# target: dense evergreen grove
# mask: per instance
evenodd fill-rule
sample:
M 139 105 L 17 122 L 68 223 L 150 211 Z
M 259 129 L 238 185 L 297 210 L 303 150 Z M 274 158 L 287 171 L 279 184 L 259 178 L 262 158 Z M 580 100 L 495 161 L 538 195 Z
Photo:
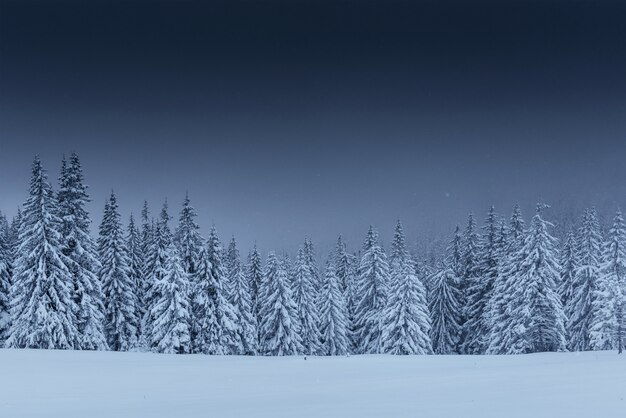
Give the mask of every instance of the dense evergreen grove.
M 138 224 L 131 215 L 127 228 L 123 226 L 114 192 L 106 201 L 96 241 L 90 235 L 91 218 L 84 206 L 90 201 L 78 155 L 72 154 L 62 165 L 56 195 L 38 157 L 34 161 L 27 200 L 11 223 L 0 213 L 0 344 L 5 347 L 126 351 L 139 350 L 183 354 L 187 353 L 253 355 L 345 355 L 349 353 L 426 354 L 519 354 L 548 351 L 621 349 L 626 339 L 626 223 L 618 210 L 605 232 L 594 209 L 585 210 L 577 229 L 566 234 L 562 243 L 554 237 L 554 225 L 547 220 L 548 206 L 539 204 L 527 227 L 517 205 L 508 221 L 490 208 L 481 227 L 471 214 L 465 227 L 456 229 L 444 254 L 428 261 L 409 254 L 402 225 L 398 220 L 389 250 L 385 250 L 374 227 L 370 227 L 359 254 L 349 252 L 341 236 L 322 269 L 311 241 L 306 239 L 294 258 L 270 252 L 264 264 L 256 245 L 243 261 L 235 237 L 224 247 L 214 225 L 204 240 L 189 196 L 185 196 L 174 231 L 167 201 L 154 220 L 145 202 Z

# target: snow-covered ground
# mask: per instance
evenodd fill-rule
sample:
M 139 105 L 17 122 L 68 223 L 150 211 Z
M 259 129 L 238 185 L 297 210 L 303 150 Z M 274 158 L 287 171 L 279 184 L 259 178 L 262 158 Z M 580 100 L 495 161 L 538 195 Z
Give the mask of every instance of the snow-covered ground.
M 302 358 L 180 356 L 138 353 L 0 350 L 0 416 L 8 418 L 33 417 L 93 418 L 98 417 L 168 417 L 176 418 L 199 417 L 223 418 L 228 417 L 382 417 L 494 417 L 501 418 L 524 417 L 603 417 L 626 418 L 626 357 L 610 352 L 543 354 L 519 356 L 360 356 L 329 358 Z

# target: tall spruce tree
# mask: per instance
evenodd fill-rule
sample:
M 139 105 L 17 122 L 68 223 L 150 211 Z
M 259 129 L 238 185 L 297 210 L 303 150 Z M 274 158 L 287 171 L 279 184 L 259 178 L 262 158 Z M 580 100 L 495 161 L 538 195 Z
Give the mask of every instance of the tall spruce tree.
M 621 211 L 618 210 L 615 215 L 612 226 L 608 234 L 608 240 L 604 248 L 601 273 L 604 277 L 604 282 L 613 286 L 612 295 L 614 299 L 613 308 L 614 306 L 615 328 L 614 336 L 615 338 L 615 346 L 621 354 L 626 340 L 626 226 Z
M 194 282 L 196 288 L 192 305 L 192 329 L 193 349 L 194 353 L 215 354 L 236 354 L 242 352 L 243 348 L 240 344 L 236 313 L 228 299 L 224 285 L 226 278 L 226 272 L 221 258 L 222 254 L 222 247 L 217 234 L 216 228 L 212 227 L 205 247 L 201 251 L 199 267 Z
M 315 287 L 313 275 L 310 269 L 310 264 L 307 260 L 304 250 L 300 248 L 293 271 L 292 283 L 294 290 L 294 297 L 297 308 L 297 314 L 299 322 L 298 327 L 300 337 L 302 344 L 303 354 L 313 355 L 318 353 L 320 349 L 319 315 L 317 301 L 318 296 Z
M 127 351 L 137 346 L 138 338 L 139 319 L 137 315 L 136 284 L 130 264 L 131 262 L 124 238 L 116 197 L 112 192 L 105 208 L 105 213 L 101 224 L 98 243 L 101 265 L 99 272 L 99 277 L 105 298 L 105 332 L 108 345 L 113 351 Z
M 430 296 L 429 307 L 431 318 L 431 328 L 430 335 L 434 354 L 451 354 L 459 351 L 462 331 L 461 317 L 462 313 L 460 282 L 460 233 L 457 225 L 452 241 L 451 241 L 447 251 L 448 254 L 441 269 L 431 279 L 432 287 Z
M 152 346 L 154 351 L 162 353 L 177 354 L 186 354 L 191 352 L 190 327 L 190 307 L 188 299 L 188 291 L 189 283 L 187 274 L 184 270 L 182 260 L 174 244 L 170 243 L 166 252 L 164 275 L 155 284 L 155 293 L 158 297 L 153 305 L 151 314 L 154 319 L 152 330 Z
M 583 217 L 578 233 L 577 264 L 575 271 L 573 287 L 574 292 L 565 309 L 570 314 L 567 325 L 570 349 L 576 351 L 583 351 L 591 349 L 591 328 L 595 320 L 594 315 L 598 314 L 598 306 L 593 303 L 597 294 L 600 277 L 600 267 L 602 251 L 601 246 L 602 239 L 596 215 L 594 210 L 586 210 Z
M 389 354 L 432 354 L 431 340 L 429 335 L 431 326 L 426 297 L 426 289 L 421 281 L 416 275 L 414 266 L 406 248 L 405 238 L 401 222 L 398 219 L 391 247 L 390 266 L 391 274 L 388 289 L 388 297 L 380 319 L 382 326 L 380 338 L 380 351 Z
M 570 231 L 567 235 L 561 251 L 560 267 L 559 294 L 564 307 L 571 307 L 570 302 L 574 292 L 574 279 L 577 266 L 576 243 L 574 233 Z M 565 312 L 568 319 L 572 313 L 566 310 Z
M 358 263 L 355 255 L 348 252 L 341 236 L 339 236 L 336 246 L 334 259 L 335 267 L 335 273 L 339 281 L 346 307 L 349 345 L 349 352 L 356 352 L 355 312 L 358 301 L 357 293 L 358 289 L 357 276 L 358 278 Z
M 136 344 L 137 347 L 143 347 L 147 344 L 142 338 L 143 333 L 141 328 L 146 312 L 143 302 L 143 287 L 145 282 L 143 274 L 144 255 L 142 247 L 141 235 L 135 223 L 134 217 L 131 213 L 129 220 L 125 242 L 128 254 L 131 279 L 134 287 L 135 303 L 135 317 L 137 321 L 137 335 L 138 341 Z
M 180 214 L 178 226 L 175 235 L 175 241 L 181 255 L 185 272 L 190 275 L 195 274 L 198 262 L 198 258 L 202 244 L 202 239 L 199 232 L 199 227 L 195 220 L 197 216 L 196 212 L 190 201 L 188 194 L 186 194 Z
M 63 253 L 61 229 L 62 225 L 52 188 L 42 167 L 40 159 L 36 157 L 33 164 L 28 198 L 24 205 L 19 234 L 20 247 L 15 265 L 15 272 L 10 292 L 12 321 L 6 346 L 14 348 L 36 348 L 67 349 L 80 348 L 81 336 L 77 326 L 76 309 L 72 294 L 73 289 L 72 274 L 67 266 L 71 262 Z
M 298 317 L 297 308 L 290 285 L 289 279 L 279 259 L 274 253 L 270 253 L 267 260 L 265 274 L 259 294 L 260 316 L 260 351 L 265 355 L 283 356 L 288 355 L 294 355 L 302 351 L 302 346 L 300 336 L 298 332 Z
M 257 334 L 257 323 L 252 311 L 252 306 L 250 298 L 249 283 L 245 276 L 236 242 L 234 235 L 228 247 L 228 274 L 227 285 L 229 300 L 234 309 L 238 339 L 237 345 L 241 350 L 236 354 L 249 355 L 255 355 L 257 352 L 258 341 Z
M 319 352 L 322 355 L 344 355 L 348 354 L 350 344 L 347 312 L 344 295 L 341 290 L 341 284 L 340 280 L 335 273 L 335 268 L 331 260 L 327 266 L 320 293 L 320 319 L 319 326 L 321 337 L 321 344 Z
M 508 290 L 511 294 L 507 298 L 510 314 L 504 330 L 507 335 L 503 338 L 502 351 L 507 354 L 518 354 L 549 351 L 562 351 L 566 350 L 565 328 L 564 324 L 566 319 L 557 289 L 559 274 L 558 254 L 556 250 L 556 239 L 548 232 L 552 225 L 541 217 L 541 211 L 548 206 L 539 204 L 524 243 L 516 273 Z
M 382 248 L 378 243 L 378 235 L 372 226 L 370 226 L 363 247 L 363 255 L 359 264 L 358 293 L 358 300 L 355 312 L 355 331 L 357 335 L 357 348 L 360 353 L 379 353 L 381 348 L 382 318 L 383 311 L 387 303 L 389 280 L 389 267 L 386 255 Z
M 468 223 L 464 232 L 463 241 L 464 245 L 463 254 L 463 274 L 460 288 L 462 293 L 463 301 L 463 319 L 462 352 L 466 354 L 479 354 L 481 349 L 480 340 L 476 339 L 480 336 L 477 322 L 479 319 L 472 316 L 471 307 L 475 300 L 474 294 L 476 283 L 481 278 L 480 265 L 480 241 L 474 216 L 470 213 L 468 217 Z M 473 286 L 474 289 L 470 290 Z
M 5 223 L 7 219 L 3 217 L 0 223 L 0 347 L 3 347 L 5 341 L 8 337 L 10 325 L 10 292 L 12 269 L 12 258 L 10 253 L 9 242 L 10 236 L 8 223 Z
M 77 322 L 77 327 L 81 335 L 80 348 L 90 350 L 102 350 L 108 348 L 104 332 L 104 307 L 101 283 L 98 279 L 98 271 L 100 267 L 96 246 L 89 233 L 89 229 L 91 221 L 85 206 L 90 200 L 88 196 L 81 165 L 77 154 L 72 153 L 68 164 L 64 158 L 59 181 L 60 187 L 58 194 L 58 212 L 61 219 L 62 250 L 67 259 L 66 264 L 72 275 L 73 287 L 72 296 L 75 302 Z
M 257 324 L 260 324 L 260 306 L 258 302 L 259 292 L 263 278 L 263 269 L 261 256 L 255 243 L 253 248 L 248 257 L 246 271 L 246 278 L 249 284 L 252 309 L 253 314 L 257 320 Z

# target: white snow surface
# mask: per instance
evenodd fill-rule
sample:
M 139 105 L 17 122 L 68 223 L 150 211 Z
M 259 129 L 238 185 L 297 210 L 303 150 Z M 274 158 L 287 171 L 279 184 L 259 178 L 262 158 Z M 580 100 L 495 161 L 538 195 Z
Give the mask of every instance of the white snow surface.
M 604 417 L 626 417 L 626 355 L 619 356 L 614 352 L 556 353 L 511 356 L 390 356 L 376 355 L 341 357 L 252 357 L 40 350 L 5 350 L 0 350 L 0 416 L 8 418 L 35 417 L 108 417 L 190 418 L 195 417 L 325 417 L 493 417 L 502 418 L 525 417 Z

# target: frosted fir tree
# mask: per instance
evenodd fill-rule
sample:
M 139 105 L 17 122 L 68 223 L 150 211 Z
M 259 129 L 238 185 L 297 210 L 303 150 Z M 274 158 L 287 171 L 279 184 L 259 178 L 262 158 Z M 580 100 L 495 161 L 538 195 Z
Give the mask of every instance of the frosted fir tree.
M 354 314 L 356 309 L 356 305 L 358 300 L 357 293 L 357 288 L 358 266 L 357 257 L 353 254 L 348 253 L 346 246 L 341 236 L 339 236 L 335 249 L 334 260 L 335 266 L 335 270 L 345 302 L 347 315 L 349 344 L 349 352 L 356 352 L 355 339 Z
M 192 304 L 192 330 L 193 352 L 218 355 L 223 354 L 236 354 L 242 352 L 243 348 L 240 344 L 239 333 L 235 309 L 228 300 L 224 284 L 227 276 L 221 259 L 222 249 L 215 227 L 212 227 L 206 243 L 206 247 L 201 250 L 199 267 L 194 280 L 195 289 Z
M 457 277 L 459 281 L 458 287 L 459 285 L 464 273 L 463 250 L 462 236 L 461 234 L 460 227 L 457 225 L 454 232 L 453 239 L 449 246 L 447 250 L 448 254 L 447 261 L 448 267 L 452 269 L 454 273 Z M 459 302 L 462 303 L 462 293 L 460 296 L 461 298 Z
M 626 342 L 626 226 L 621 211 L 618 210 L 615 215 L 612 226 L 608 234 L 608 239 L 605 245 L 603 253 L 601 274 L 604 276 L 604 282 L 613 286 L 615 326 L 615 345 L 619 353 L 621 353 Z
M 136 282 L 130 265 L 131 261 L 124 238 L 116 196 L 112 193 L 105 207 L 104 217 L 100 226 L 100 232 L 98 242 L 101 264 L 99 272 L 99 278 L 105 298 L 105 332 L 108 345 L 113 351 L 127 351 L 137 346 L 138 338 L 139 319 L 137 315 Z
M 475 300 L 475 295 L 473 294 L 476 289 L 470 290 L 479 281 L 481 276 L 480 265 L 480 241 L 475 220 L 473 214 L 469 214 L 468 223 L 464 232 L 463 243 L 464 243 L 463 256 L 463 274 L 460 288 L 462 292 L 464 305 L 463 312 L 463 323 L 462 352 L 466 354 L 480 354 L 482 346 L 479 339 L 481 336 L 477 321 L 481 319 L 471 316 L 471 307 Z
M 560 268 L 560 278 L 558 288 L 562 303 L 565 309 L 565 314 L 569 319 L 574 313 L 568 310 L 574 307 L 570 302 L 574 293 L 574 282 L 577 265 L 576 242 L 573 232 L 570 231 L 567 235 L 561 251 Z
M 165 275 L 155 283 L 156 292 L 159 296 L 152 308 L 151 314 L 154 319 L 152 330 L 152 343 L 153 351 L 171 354 L 186 354 L 191 352 L 190 327 L 190 304 L 187 296 L 189 284 L 188 277 L 183 268 L 183 263 L 173 242 L 167 249 Z
M 183 266 L 185 270 L 189 275 L 193 275 L 196 270 L 200 251 L 203 244 L 199 231 L 199 227 L 196 221 L 197 214 L 190 202 L 188 194 L 186 194 L 180 214 L 178 226 L 175 235 L 175 242 L 183 260 Z
M 9 248 L 9 253 L 11 257 L 11 264 L 14 266 L 18 255 L 18 250 L 20 246 L 19 236 L 19 232 L 22 221 L 22 211 L 20 207 L 18 207 L 16 216 L 12 219 L 9 230 L 9 236 L 8 240 Z
M 378 236 L 374 228 L 370 226 L 363 248 L 363 254 L 359 266 L 358 291 L 358 300 L 355 312 L 355 329 L 357 340 L 357 348 L 360 353 L 379 353 L 381 348 L 382 318 L 383 311 L 387 303 L 389 280 L 389 267 L 386 255 L 382 248 L 378 243 Z
M 590 326 L 590 348 L 594 350 L 606 350 L 616 348 L 620 350 L 624 336 L 623 324 L 624 320 L 623 303 L 624 273 L 626 275 L 626 228 L 621 211 L 617 211 L 603 249 L 600 272 L 597 283 L 592 292 L 592 308 L 593 314 Z
M 320 349 L 320 345 L 319 316 L 317 302 L 318 296 L 313 281 L 313 277 L 303 249 L 301 248 L 298 253 L 291 282 L 294 289 L 294 297 L 297 308 L 297 313 L 299 324 L 298 328 L 301 341 L 303 354 L 314 355 L 318 353 Z
M 5 226 L 2 222 L 2 229 L 0 232 L 0 346 L 1 348 L 8 337 L 10 325 L 10 291 L 12 270 L 11 261 L 11 257 L 8 240 L 10 239 L 8 227 L 8 222 Z
M 138 340 L 136 344 L 137 347 L 144 347 L 147 343 L 141 338 L 143 333 L 141 329 L 142 322 L 146 314 L 146 310 L 143 304 L 143 287 L 145 281 L 143 275 L 143 261 L 144 257 L 142 249 L 140 233 L 136 226 L 132 213 L 129 219 L 125 241 L 128 257 L 128 266 L 130 270 L 130 275 L 133 286 L 135 308 L 136 328 L 137 326 L 136 335 Z
M 483 228 L 483 235 L 479 245 L 479 256 L 478 275 L 470 275 L 466 284 L 467 305 L 466 338 L 465 345 L 467 353 L 476 354 L 481 354 L 485 352 L 489 343 L 491 322 L 489 315 L 488 305 L 493 292 L 493 288 L 499 273 L 499 265 L 500 251 L 498 247 L 499 229 L 498 220 L 493 206 L 491 206 Z
M 171 232 L 168 223 L 170 219 L 168 212 L 167 201 L 163 206 L 158 220 L 152 229 L 152 234 L 151 245 L 146 258 L 146 270 L 145 275 L 146 285 L 144 295 L 144 308 L 146 312 L 146 316 L 142 322 L 141 328 L 143 332 L 142 340 L 146 340 L 149 346 L 152 339 L 153 330 L 152 326 L 154 321 L 153 312 L 154 305 L 161 297 L 157 285 L 168 273 L 167 260 L 170 252 L 170 248 L 173 244 Z
M 524 254 L 525 224 L 519 206 L 515 205 L 508 228 L 501 224 L 498 241 L 499 253 L 499 273 L 495 279 L 492 293 L 487 306 L 489 325 L 488 345 L 486 350 L 486 354 L 505 354 L 509 344 L 505 339 L 510 337 L 507 327 L 511 320 L 509 307 L 512 287 L 515 286 L 516 275 L 526 255 Z
M 260 323 L 260 306 L 258 302 L 259 289 L 260 289 L 263 278 L 263 271 L 261 255 L 260 254 L 255 243 L 253 248 L 248 257 L 246 271 L 246 278 L 249 284 L 252 309 L 253 314 L 256 318 L 257 324 Z
M 45 172 L 38 157 L 33 162 L 28 199 L 24 205 L 19 236 L 20 246 L 10 293 L 12 322 L 6 346 L 12 348 L 71 349 L 80 347 L 81 336 L 77 327 L 76 309 L 72 296 L 73 285 L 72 274 L 66 265 L 70 262 L 62 251 L 61 220 L 58 215 L 57 203 Z
M 304 246 L 303 248 L 305 261 L 308 266 L 312 278 L 312 282 L 314 286 L 315 292 L 319 291 L 321 284 L 321 278 L 318 264 L 317 264 L 315 248 L 311 240 L 309 239 L 305 239 Z
M 245 276 L 236 243 L 235 237 L 233 237 L 228 248 L 228 274 L 227 285 L 229 300 L 234 309 L 238 339 L 237 346 L 241 348 L 237 354 L 248 355 L 256 355 L 258 343 L 256 318 L 253 314 L 248 281 Z
M 415 273 L 415 269 L 409 257 L 405 242 L 405 238 L 401 222 L 398 220 L 396 226 L 392 243 L 390 261 L 391 273 L 388 297 L 381 317 L 382 327 L 380 339 L 380 351 L 389 354 L 432 354 L 432 347 L 430 338 L 431 322 L 426 297 L 426 289 Z
M 556 250 L 556 239 L 550 234 L 549 229 L 553 225 L 541 218 L 541 212 L 548 205 L 538 205 L 536 213 L 532 220 L 522 251 L 523 256 L 520 261 L 514 280 L 509 288 L 510 295 L 507 299 L 509 303 L 510 316 L 505 328 L 508 334 L 504 339 L 504 354 L 519 354 L 552 351 L 562 351 L 566 350 L 565 328 L 564 324 L 566 319 L 556 286 L 559 276 L 558 254 Z
M 575 270 L 573 287 L 574 291 L 564 310 L 570 314 L 567 324 L 568 335 L 570 339 L 569 344 L 571 351 L 583 351 L 591 349 L 591 327 L 595 320 L 594 315 L 598 312 L 593 303 L 598 287 L 602 251 L 601 247 L 602 239 L 596 215 L 594 210 L 588 210 L 584 213 L 577 237 L 578 247 L 576 251 L 577 261 L 577 266 Z
M 321 343 L 319 354 L 328 356 L 343 355 L 348 354 L 350 344 L 347 312 L 344 295 L 341 290 L 340 280 L 335 273 L 335 268 L 332 262 L 329 262 L 327 266 L 319 296 L 320 300 L 320 313 L 319 324 Z
M 459 229 L 457 226 L 452 240 L 447 250 L 448 254 L 441 269 L 431 279 L 432 287 L 430 295 L 429 308 L 431 319 L 431 326 L 430 335 L 434 354 L 451 354 L 459 351 L 462 332 L 462 297 L 460 289 L 460 270 L 459 266 L 460 254 L 460 236 Z
M 265 274 L 259 294 L 260 315 L 261 319 L 259 327 L 260 339 L 260 352 L 265 355 L 278 356 L 295 355 L 302 351 L 302 346 L 298 330 L 298 319 L 297 308 L 293 295 L 288 276 L 278 258 L 274 253 L 270 253 L 267 260 Z
M 100 267 L 96 246 L 89 233 L 90 221 L 89 215 L 85 207 L 90 200 L 88 195 L 80 162 L 77 154 L 71 153 L 69 163 L 63 160 L 59 182 L 60 186 L 58 194 L 58 212 L 61 218 L 62 251 L 66 257 L 66 264 L 72 275 L 73 288 L 72 293 L 76 309 L 77 327 L 81 335 L 80 348 L 88 350 L 105 350 L 107 346 L 104 330 L 104 314 L 103 295 L 100 282 L 97 274 Z

